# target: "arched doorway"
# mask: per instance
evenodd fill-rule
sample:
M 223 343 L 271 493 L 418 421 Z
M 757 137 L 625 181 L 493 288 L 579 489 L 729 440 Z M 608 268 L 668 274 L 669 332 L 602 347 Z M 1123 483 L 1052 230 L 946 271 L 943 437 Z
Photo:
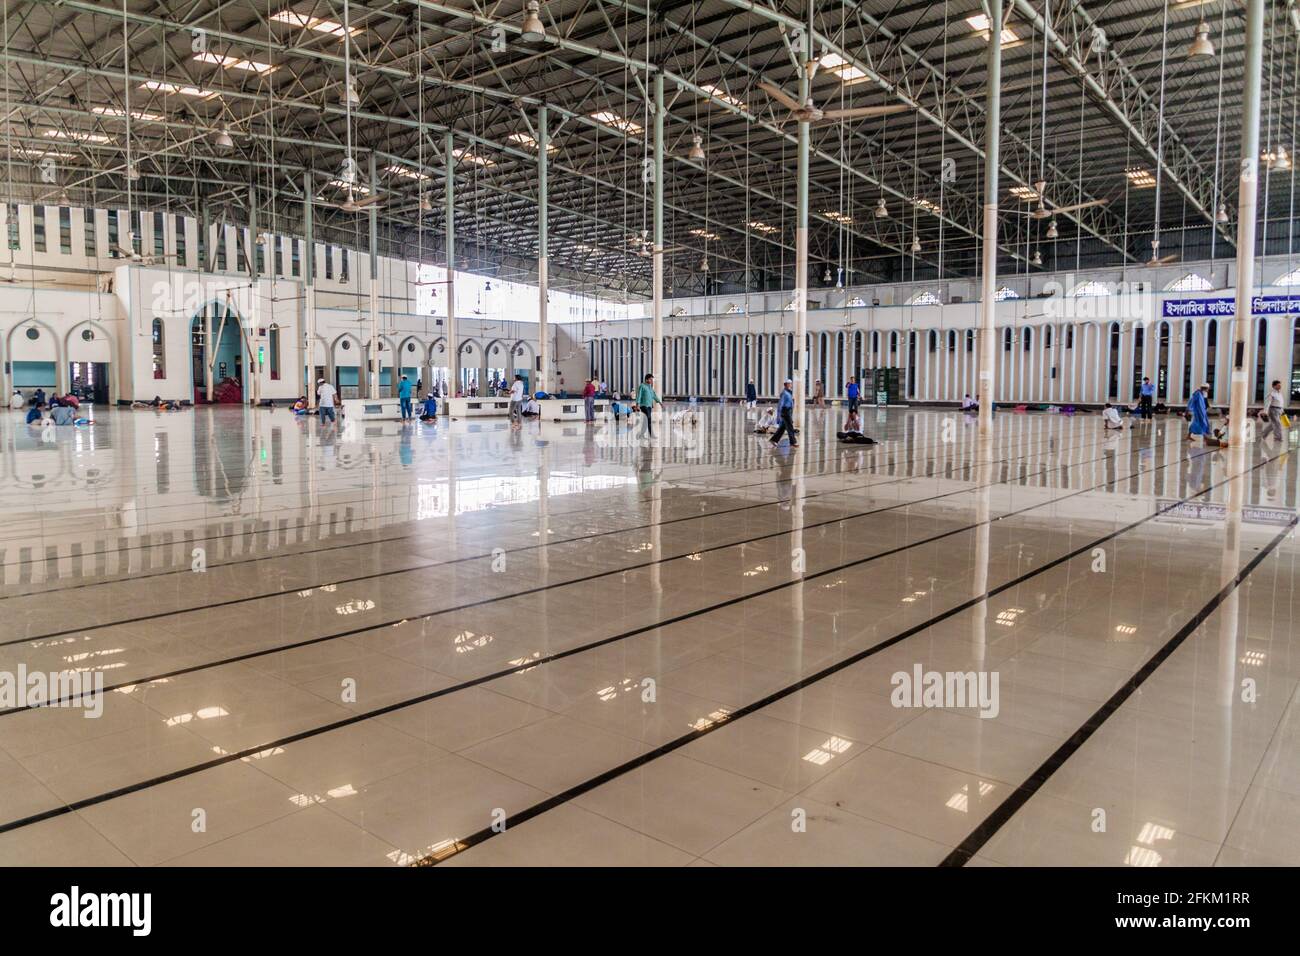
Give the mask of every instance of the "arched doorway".
M 213 400 L 218 400 L 217 388 L 224 381 L 238 382 L 242 394 L 241 334 L 238 313 L 228 304 L 214 301 L 208 303 L 192 319 L 190 324 L 192 389 L 193 399 L 196 404 L 208 401 L 207 388 L 209 368 L 214 389 Z M 228 395 L 233 393 L 228 386 L 223 392 Z M 208 347 L 209 335 L 212 344 L 210 352 Z

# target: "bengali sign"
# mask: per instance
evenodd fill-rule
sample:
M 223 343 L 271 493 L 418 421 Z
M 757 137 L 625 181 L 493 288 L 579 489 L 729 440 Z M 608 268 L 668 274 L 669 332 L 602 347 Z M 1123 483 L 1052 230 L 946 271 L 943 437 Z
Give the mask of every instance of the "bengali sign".
M 1227 297 L 1212 298 L 1198 298 L 1166 299 L 1162 301 L 1162 317 L 1169 318 L 1222 317 L 1233 318 L 1236 309 L 1235 298 Z M 1285 315 L 1300 315 L 1300 296 L 1276 295 L 1272 296 L 1255 296 L 1251 298 L 1251 313 L 1256 316 Z
M 1215 521 L 1224 521 L 1227 515 L 1227 506 L 1223 503 L 1188 501 L 1180 501 L 1176 499 L 1157 499 L 1157 509 L 1161 511 L 1160 519 Z M 1242 509 L 1242 520 L 1247 523 L 1277 526 L 1286 526 L 1296 517 L 1296 510 L 1252 505 L 1245 505 Z

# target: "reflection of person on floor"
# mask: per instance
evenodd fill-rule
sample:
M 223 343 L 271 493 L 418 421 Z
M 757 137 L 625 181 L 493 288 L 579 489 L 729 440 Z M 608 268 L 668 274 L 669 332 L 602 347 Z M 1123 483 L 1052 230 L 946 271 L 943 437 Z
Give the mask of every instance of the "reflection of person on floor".
M 837 432 L 837 438 L 842 442 L 854 444 L 875 444 L 874 440 L 863 434 L 859 413 L 855 410 L 850 412 L 842 431 Z
M 754 430 L 755 434 L 770 434 L 776 428 L 777 422 L 776 412 L 774 408 L 768 407 L 763 413 L 757 425 Z
M 1210 434 L 1210 429 L 1208 415 L 1208 401 L 1209 385 L 1203 383 L 1191 396 L 1187 407 L 1191 420 L 1187 439 L 1192 440 L 1197 436 L 1204 438 Z
M 1117 409 L 1109 403 L 1106 403 L 1102 413 L 1103 426 L 1105 430 L 1123 430 L 1124 426 Z

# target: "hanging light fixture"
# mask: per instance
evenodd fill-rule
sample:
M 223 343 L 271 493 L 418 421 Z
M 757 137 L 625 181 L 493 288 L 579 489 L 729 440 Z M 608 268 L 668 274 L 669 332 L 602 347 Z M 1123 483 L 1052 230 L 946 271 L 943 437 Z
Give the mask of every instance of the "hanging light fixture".
M 693 135 L 693 144 L 688 153 L 688 158 L 693 161 L 703 162 L 706 157 L 702 144 L 702 137 L 698 134 Z
M 213 142 L 216 147 L 223 149 L 230 149 L 234 147 L 234 141 L 230 134 L 228 126 L 223 124 L 219 130 L 213 135 Z
M 1216 216 L 1216 222 L 1220 224 L 1227 224 L 1230 220 L 1226 204 L 1220 202 Z
M 127 178 L 133 181 L 139 180 L 141 175 L 137 164 L 133 162 L 128 164 L 125 171 Z
M 824 284 L 830 284 L 833 278 L 831 273 L 829 267 L 827 267 L 824 272 L 822 279 Z
M 433 205 L 427 196 L 421 196 L 418 207 L 421 212 L 433 212 Z
M 1286 171 L 1292 169 L 1292 161 L 1287 150 L 1284 146 L 1279 145 L 1272 156 L 1272 160 L 1269 164 L 1271 169 L 1275 171 Z
M 523 23 L 520 37 L 524 42 L 535 43 L 543 41 L 546 37 L 544 25 L 539 16 L 539 0 L 529 0 Z
M 1041 252 L 1036 249 L 1029 263 L 1034 266 L 1042 266 L 1043 262 Z
M 703 256 L 701 260 L 699 267 L 699 271 L 702 273 L 707 273 L 709 269 L 707 258 L 707 256 Z
M 1049 239 L 1057 239 L 1059 234 L 1056 218 L 1052 218 L 1049 223 L 1046 233 L 1046 237 Z
M 914 237 L 911 244 L 910 250 L 913 255 L 921 253 L 922 249 L 922 245 L 918 237 Z
M 1209 37 L 1210 26 L 1202 19 L 1196 27 L 1195 37 L 1189 47 L 1187 55 L 1189 59 L 1215 56 L 1215 48 Z
M 355 85 L 354 79 L 350 75 L 346 77 L 344 92 L 340 95 L 340 102 L 349 107 L 354 107 L 359 106 L 361 101 Z
M 883 196 L 879 198 L 879 199 L 874 211 L 875 216 L 878 218 L 889 218 L 889 211 Z

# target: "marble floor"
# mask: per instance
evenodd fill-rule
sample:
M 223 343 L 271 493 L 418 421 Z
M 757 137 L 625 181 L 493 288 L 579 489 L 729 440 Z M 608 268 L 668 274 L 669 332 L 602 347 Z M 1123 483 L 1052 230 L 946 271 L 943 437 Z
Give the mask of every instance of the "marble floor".
M 840 411 L 810 409 L 797 450 L 767 443 L 744 408 L 710 404 L 645 436 L 639 424 L 469 421 L 327 429 L 282 410 L 101 411 L 91 427 L 33 431 L 8 414 L 0 426 L 0 855 L 6 865 L 1295 865 L 1300 863 L 1300 639 L 1295 632 L 1299 455 L 1263 442 L 1236 453 L 1188 445 L 1178 418 L 1104 435 L 1098 417 L 999 413 L 992 438 L 980 440 L 973 421 L 950 409 L 870 409 L 864 418 L 877 446 L 841 446 L 834 438 Z

